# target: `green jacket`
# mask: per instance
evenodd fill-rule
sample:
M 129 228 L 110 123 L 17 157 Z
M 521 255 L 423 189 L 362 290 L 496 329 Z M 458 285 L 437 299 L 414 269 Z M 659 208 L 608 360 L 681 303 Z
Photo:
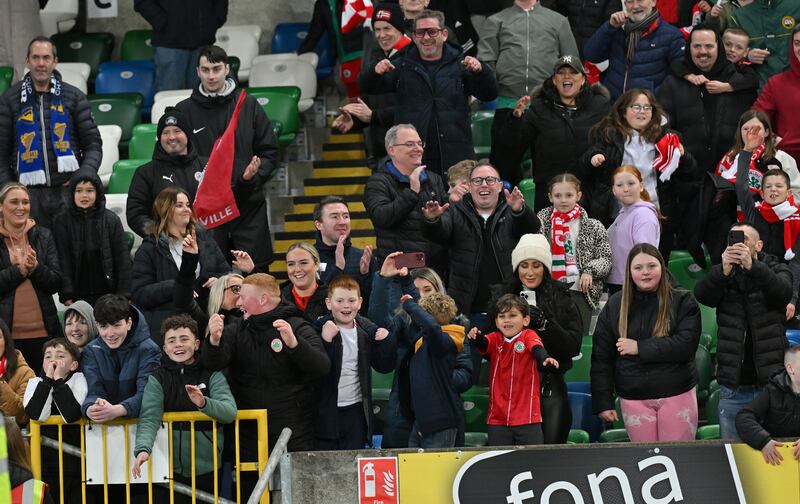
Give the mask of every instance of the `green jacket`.
M 151 453 L 164 411 L 165 394 L 160 381 L 154 376 L 150 376 L 144 390 L 141 411 L 138 423 L 134 453 L 138 456 L 141 452 Z M 224 375 L 220 372 L 213 372 L 209 380 L 205 406 L 199 411 L 215 419 L 220 423 L 226 424 L 234 421 L 237 410 L 236 404 Z M 174 423 L 173 428 L 173 471 L 187 477 L 191 476 L 191 450 L 189 424 Z M 201 475 L 214 471 L 213 452 L 213 434 L 210 426 L 206 422 L 207 430 L 203 430 L 203 423 L 195 423 L 195 475 Z M 217 431 L 217 468 L 221 467 L 221 456 L 223 445 L 223 430 L 218 424 Z
M 788 39 L 797 23 L 800 22 L 800 3 L 796 0 L 755 0 L 752 4 L 736 9 L 731 18 L 731 25 L 743 28 L 750 36 L 750 48 L 765 48 L 769 50 L 770 54 L 762 65 L 753 65 L 759 76 L 759 83 L 761 88 L 771 76 L 789 69 L 789 46 Z

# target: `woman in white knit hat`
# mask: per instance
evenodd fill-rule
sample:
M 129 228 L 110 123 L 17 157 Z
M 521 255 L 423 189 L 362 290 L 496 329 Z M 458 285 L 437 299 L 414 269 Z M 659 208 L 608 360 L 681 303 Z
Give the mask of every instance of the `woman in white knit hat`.
M 582 336 L 580 315 L 566 285 L 553 280 L 551 276 L 552 260 L 550 244 L 542 234 L 524 234 L 512 252 L 512 265 L 514 273 L 509 282 L 503 286 L 501 291 L 494 293 L 496 298 L 503 294 L 512 293 L 526 298 L 531 308 L 530 328 L 535 330 L 542 340 L 547 352 L 559 362 L 558 369 L 548 369 L 541 372 L 542 392 L 541 396 L 542 426 L 545 444 L 566 443 L 572 421 L 564 372 L 571 368 L 572 358 L 579 353 Z M 489 321 L 495 320 L 494 313 L 489 313 Z

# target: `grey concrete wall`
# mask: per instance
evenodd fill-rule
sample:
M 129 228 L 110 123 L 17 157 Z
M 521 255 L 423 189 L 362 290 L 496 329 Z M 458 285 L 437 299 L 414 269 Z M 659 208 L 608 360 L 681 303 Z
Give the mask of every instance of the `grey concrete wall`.
M 263 32 L 260 43 L 261 53 L 269 52 L 269 47 L 274 27 L 277 23 L 310 21 L 314 0 L 229 0 L 229 10 L 227 24 L 256 24 L 262 27 Z M 129 30 L 150 28 L 141 16 L 133 10 L 133 0 L 119 0 L 118 17 L 106 19 L 87 19 L 87 31 L 107 31 L 115 34 L 117 39 L 114 54 L 118 55 L 119 47 L 124 33 Z M 193 0 L 168 0 L 186 3 L 188 9 L 193 4 Z

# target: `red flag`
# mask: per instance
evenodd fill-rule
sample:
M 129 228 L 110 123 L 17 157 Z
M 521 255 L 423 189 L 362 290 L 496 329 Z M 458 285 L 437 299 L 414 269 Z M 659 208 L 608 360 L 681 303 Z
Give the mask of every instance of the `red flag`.
M 195 213 L 202 224 L 206 229 L 212 229 L 239 217 L 239 212 L 232 190 L 231 183 L 234 155 L 235 136 L 241 107 L 246 95 L 246 91 L 242 90 L 228 126 L 223 134 L 215 143 L 196 193 L 194 204 Z

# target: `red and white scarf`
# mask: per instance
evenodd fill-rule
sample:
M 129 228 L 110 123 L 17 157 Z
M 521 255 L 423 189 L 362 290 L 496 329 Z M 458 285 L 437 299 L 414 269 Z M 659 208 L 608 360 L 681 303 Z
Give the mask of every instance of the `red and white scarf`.
M 655 144 L 656 156 L 653 162 L 653 168 L 660 173 L 659 178 L 662 182 L 668 182 L 672 174 L 676 171 L 679 165 L 681 156 L 680 149 L 681 143 L 677 134 L 673 133 L 667 133 Z
M 576 250 L 567 251 L 566 248 L 569 229 L 568 223 L 577 219 L 581 216 L 583 210 L 581 206 L 576 204 L 574 208 L 566 213 L 558 212 L 554 206 L 551 218 L 551 237 L 552 267 L 551 275 L 554 280 L 559 281 L 565 281 L 569 273 L 577 275 Z M 578 237 L 572 236 L 573 245 Z
M 793 250 L 795 244 L 800 234 L 800 208 L 795 204 L 793 196 L 791 194 L 786 201 L 774 206 L 762 201 L 757 202 L 756 206 L 762 218 L 769 223 L 775 223 L 783 221 L 783 234 L 785 254 L 784 259 L 788 261 L 795 257 Z
M 369 28 L 374 9 L 371 0 L 347 0 L 344 2 L 341 19 L 341 32 L 346 33 L 363 24 L 365 27 Z
M 765 150 L 765 145 L 762 144 L 752 152 L 749 165 L 749 174 L 748 179 L 750 191 L 760 196 L 762 195 L 762 186 L 763 172 L 757 167 L 756 162 Z M 735 156 L 729 151 L 721 160 L 716 170 L 717 175 L 734 184 L 736 183 L 737 173 L 738 159 L 741 152 Z

